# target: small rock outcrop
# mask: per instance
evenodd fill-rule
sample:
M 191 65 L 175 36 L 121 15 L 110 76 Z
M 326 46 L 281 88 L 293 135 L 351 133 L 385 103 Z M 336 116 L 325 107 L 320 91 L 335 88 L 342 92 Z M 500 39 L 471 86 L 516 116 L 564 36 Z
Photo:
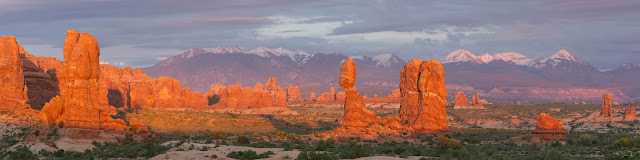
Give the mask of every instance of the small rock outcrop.
M 350 127 L 365 127 L 368 125 L 378 122 L 379 120 L 376 114 L 366 109 L 363 98 L 359 94 L 354 86 L 356 75 L 356 67 L 354 61 L 349 57 L 343 64 L 341 68 L 339 83 L 344 89 L 346 93 L 345 106 L 345 112 L 344 117 L 343 126 Z
M 467 95 L 464 94 L 464 92 L 460 91 L 455 95 L 454 108 L 461 107 L 469 106 L 468 98 Z
M 28 90 L 25 84 L 22 67 L 23 63 L 20 57 L 20 48 L 17 42 L 15 37 L 11 36 L 4 37 L 0 37 L 0 73 L 2 73 L 0 76 L 0 96 L 0 110 L 19 109 L 23 109 L 28 106 L 27 104 L 28 98 L 27 94 Z
M 537 118 L 536 123 L 536 127 L 533 131 L 533 135 L 542 139 L 543 140 L 560 140 L 564 141 L 565 139 L 565 131 L 561 122 L 557 121 L 554 117 L 552 117 L 545 113 L 541 113 Z
M 637 120 L 637 115 L 634 107 L 630 107 L 626 110 L 625 111 L 625 115 L 623 120 L 626 121 L 633 121 Z
M 608 93 L 604 95 L 603 94 L 602 106 L 601 110 L 601 114 L 600 115 L 607 118 L 611 118 L 613 117 L 612 110 L 612 102 L 611 104 L 612 95 Z
M 472 101 L 472 105 L 476 107 L 482 107 L 484 106 L 481 99 L 480 100 L 480 96 L 479 92 L 475 92 L 477 93 L 473 96 Z
M 286 88 L 287 96 L 287 101 L 290 102 L 298 102 L 302 101 L 301 97 L 300 88 L 297 86 L 290 86 Z

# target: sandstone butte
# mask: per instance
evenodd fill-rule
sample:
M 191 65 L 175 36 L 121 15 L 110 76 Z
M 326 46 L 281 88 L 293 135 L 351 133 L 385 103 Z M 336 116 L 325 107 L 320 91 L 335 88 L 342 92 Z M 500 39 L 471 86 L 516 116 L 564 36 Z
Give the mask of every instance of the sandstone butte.
M 469 106 L 469 104 L 468 100 L 467 95 L 464 94 L 464 92 L 460 91 L 455 95 L 454 106 L 455 109 L 456 107 L 457 106 Z
M 565 131 L 561 122 L 557 121 L 555 118 L 550 116 L 545 113 L 541 113 L 537 118 L 536 123 L 536 127 L 533 131 L 533 135 L 540 138 L 544 140 L 565 140 Z
M 603 94 L 602 106 L 601 113 L 600 115 L 607 118 L 611 118 L 613 117 L 612 112 L 612 102 L 611 104 L 612 95 L 608 93 L 604 95 Z
M 104 130 L 123 130 L 127 128 L 127 124 L 121 119 L 113 120 L 110 115 L 116 115 L 116 109 L 108 104 L 102 99 L 106 99 L 106 91 L 101 91 L 99 83 L 100 74 L 99 61 L 100 50 L 97 40 L 91 35 L 87 33 L 80 34 L 75 30 L 68 31 L 64 46 L 64 51 L 63 73 L 65 78 L 64 83 L 60 84 L 61 91 L 60 95 L 55 97 L 45 104 L 40 113 L 39 117 L 42 123 L 46 125 L 59 122 L 64 122 L 64 127 Z
M 352 58 L 349 57 L 342 65 L 340 74 L 339 83 L 344 89 L 346 93 L 345 105 L 344 106 L 345 110 L 343 122 L 343 126 L 348 127 L 365 127 L 368 125 L 377 123 L 379 120 L 376 114 L 366 109 L 363 98 L 359 94 L 354 86 L 356 75 L 356 68 L 355 63 Z
M 625 111 L 625 115 L 623 120 L 626 121 L 633 121 L 637 120 L 637 115 L 634 107 L 630 107 L 626 110 Z
M 0 110 L 8 110 L 23 109 L 30 106 L 26 103 L 28 99 L 27 92 L 29 91 L 25 85 L 22 67 L 22 61 L 19 52 L 20 48 L 14 36 L 7 36 L 5 37 L 0 37 L 0 73 L 3 73 L 0 76 L 0 83 L 2 87 L 0 87 L 0 106 Z
M 300 88 L 297 86 L 290 86 L 286 88 L 287 96 L 287 101 L 290 102 L 298 102 L 302 101 L 301 96 Z

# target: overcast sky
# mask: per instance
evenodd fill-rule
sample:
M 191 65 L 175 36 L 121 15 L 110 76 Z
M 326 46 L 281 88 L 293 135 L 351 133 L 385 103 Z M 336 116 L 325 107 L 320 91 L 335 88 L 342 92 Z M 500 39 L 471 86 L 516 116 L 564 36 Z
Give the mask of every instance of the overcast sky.
M 261 46 L 286 48 L 311 52 L 331 53 L 336 52 L 348 55 L 366 55 L 371 56 L 383 53 L 394 53 L 406 60 L 413 58 L 438 59 L 457 49 L 466 49 L 476 54 L 504 52 L 518 52 L 531 57 L 552 55 L 559 50 L 564 49 L 602 70 L 615 68 L 624 63 L 640 63 L 640 0 L 591 0 L 553 1 L 509 0 L 477 1 L 401 1 L 366 0 L 359 1 L 343 0 L 270 0 L 181 1 L 171 0 L 95 0 L 90 2 L 81 0 L 0 0 L 0 35 L 14 35 L 29 53 L 40 56 L 62 57 L 62 48 L 66 30 L 73 29 L 93 34 L 99 41 L 101 48 L 101 61 L 123 66 L 146 67 L 191 48 L 208 48 L 238 46 L 246 50 Z

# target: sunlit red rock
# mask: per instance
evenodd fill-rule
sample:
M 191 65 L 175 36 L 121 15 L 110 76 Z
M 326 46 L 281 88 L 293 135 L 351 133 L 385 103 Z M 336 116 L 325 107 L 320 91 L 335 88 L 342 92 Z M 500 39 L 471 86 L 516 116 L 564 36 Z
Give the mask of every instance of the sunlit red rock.
M 626 121 L 633 121 L 637 120 L 637 115 L 634 107 L 630 107 L 625 110 L 625 115 L 623 120 Z
M 4 37 L 0 37 L 0 73 L 2 73 L 0 76 L 0 84 L 3 84 L 0 88 L 0 110 L 5 110 L 17 108 L 22 109 L 28 106 L 26 103 L 28 99 L 27 94 L 27 88 L 25 85 L 22 66 L 22 62 L 19 51 L 20 49 L 15 37 L 11 36 Z
M 400 119 L 403 124 L 407 124 L 416 120 L 418 116 L 421 104 L 419 102 L 420 96 L 418 90 L 418 81 L 420 73 L 420 67 L 424 61 L 421 59 L 412 59 L 402 68 L 400 78 L 400 83 L 399 85 L 402 97 L 400 109 Z
M 84 33 L 77 37 L 77 31 L 69 31 L 65 46 L 64 50 L 65 58 L 63 65 L 63 70 L 65 81 L 59 86 L 63 89 L 59 98 L 55 98 L 43 107 L 44 112 L 40 113 L 41 121 L 45 124 L 58 121 L 61 117 L 65 127 L 93 129 L 101 130 L 105 129 L 118 130 L 122 130 L 128 126 L 123 120 L 119 119 L 115 120 L 110 117 L 115 113 L 115 108 L 104 103 L 106 98 L 106 91 L 102 91 L 99 82 L 100 75 L 99 58 L 100 52 L 98 42 L 91 34 Z M 61 102 L 63 104 L 62 109 L 58 106 Z M 62 110 L 61 115 L 57 115 L 60 109 Z M 70 50 L 72 52 L 66 53 Z M 51 119 L 56 118 L 56 120 Z
M 608 118 L 612 118 L 613 117 L 612 112 L 612 102 L 611 104 L 612 95 L 608 93 L 604 95 L 603 94 L 602 106 L 601 110 L 601 114 L 600 115 Z
M 310 95 L 310 97 L 304 101 L 308 102 L 315 102 L 316 101 L 316 97 L 315 92 L 311 92 Z
M 473 96 L 472 101 L 472 105 L 477 107 L 481 107 L 484 106 L 482 100 L 481 101 L 479 92 L 475 92 L 477 93 Z
M 468 98 L 467 97 L 464 93 L 465 92 L 460 91 L 455 95 L 454 108 L 457 106 L 469 106 Z
M 223 87 L 212 87 L 207 95 L 210 97 L 218 95 L 219 98 L 215 104 L 211 104 L 213 109 L 224 109 L 228 111 L 236 109 L 250 109 L 254 111 L 253 114 L 258 112 L 263 113 L 273 111 L 289 111 L 286 107 L 287 99 L 287 94 L 285 90 L 277 85 L 277 79 L 273 78 L 270 78 L 265 85 L 258 84 L 253 87 L 243 87 L 240 83 Z
M 148 127 L 146 125 L 134 118 L 133 118 L 129 120 L 129 125 L 133 131 L 141 132 L 143 133 L 147 133 L 148 131 Z
M 536 128 L 532 131 L 535 136 L 539 137 L 544 140 L 565 140 L 565 131 L 561 122 L 557 121 L 555 118 L 548 115 L 544 113 L 542 113 L 537 117 L 536 124 Z
M 354 61 L 349 57 L 343 64 L 341 69 L 340 76 L 339 84 L 343 87 L 346 92 L 345 109 L 344 119 L 343 122 L 343 126 L 350 127 L 365 127 L 368 125 L 373 124 L 379 121 L 379 120 L 375 114 L 367 109 L 365 105 L 362 97 L 354 86 L 356 75 L 356 67 Z
M 300 88 L 297 86 L 290 86 L 286 88 L 287 96 L 287 101 L 290 102 L 300 102 L 302 100 L 301 97 Z
M 417 119 L 409 124 L 412 128 L 418 131 L 448 131 L 447 115 L 445 110 L 447 94 L 444 78 L 444 68 L 442 64 L 435 60 L 428 60 L 423 62 L 420 68 L 421 72 L 420 73 L 418 82 L 419 102 L 420 106 L 418 111 L 418 115 Z

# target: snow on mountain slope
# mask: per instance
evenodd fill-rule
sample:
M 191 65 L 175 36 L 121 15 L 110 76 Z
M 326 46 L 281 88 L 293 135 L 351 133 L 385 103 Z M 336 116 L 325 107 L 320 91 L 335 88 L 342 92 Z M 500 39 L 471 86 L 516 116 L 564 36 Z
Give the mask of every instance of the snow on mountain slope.
M 476 59 L 479 59 L 481 62 L 486 63 L 491 62 L 494 58 L 495 57 L 489 54 L 490 53 L 485 53 L 485 54 L 477 56 Z
M 501 60 L 509 62 L 513 62 L 519 65 L 524 65 L 528 64 L 531 60 L 532 59 L 519 53 L 509 52 L 504 52 L 502 53 L 495 53 L 493 56 L 493 60 Z
M 499 53 L 495 53 L 492 55 L 488 53 L 483 54 L 477 56 L 470 52 L 466 50 L 461 49 L 453 52 L 448 55 L 441 60 L 442 63 L 465 62 L 469 62 L 481 64 L 485 64 L 495 60 L 500 60 L 508 62 L 512 62 L 518 65 L 527 65 L 532 59 L 519 53 L 509 52 Z
M 442 59 L 441 58 L 441 63 L 463 62 L 468 62 L 479 63 L 479 64 L 483 62 L 477 58 L 474 54 L 468 51 L 463 49 L 459 49 L 459 50 L 454 51 Z
M 374 57 L 373 58 L 374 63 L 375 61 L 375 66 L 378 67 L 389 67 L 395 64 L 403 63 L 402 62 L 402 60 L 398 57 L 393 54 L 388 54 L 381 54 Z
M 580 59 L 572 55 L 572 54 L 565 50 L 561 50 L 559 51 L 553 55 L 536 61 L 531 63 L 529 63 L 531 69 L 532 68 L 539 69 L 547 67 L 556 67 L 561 63 L 565 62 L 566 63 L 573 63 L 577 65 L 588 65 L 587 63 Z

